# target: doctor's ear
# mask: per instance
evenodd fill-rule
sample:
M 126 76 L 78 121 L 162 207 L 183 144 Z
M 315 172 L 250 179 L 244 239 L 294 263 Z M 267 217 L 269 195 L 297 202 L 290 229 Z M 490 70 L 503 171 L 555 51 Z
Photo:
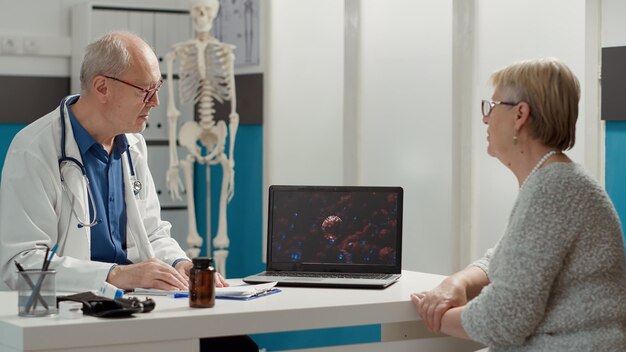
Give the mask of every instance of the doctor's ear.
M 109 88 L 110 88 L 108 80 L 105 76 L 97 76 L 92 80 L 91 87 L 91 92 L 94 97 L 101 101 L 110 93 Z

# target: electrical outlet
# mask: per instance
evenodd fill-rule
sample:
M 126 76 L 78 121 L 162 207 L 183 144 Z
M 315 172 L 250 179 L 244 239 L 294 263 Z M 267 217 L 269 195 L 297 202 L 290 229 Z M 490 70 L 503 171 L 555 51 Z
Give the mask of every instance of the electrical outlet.
M 38 54 L 40 49 L 39 45 L 36 39 L 24 39 L 23 44 L 23 50 L 24 54 L 29 54 L 33 55 L 34 54 Z
M 30 36 L 0 35 L 0 55 L 38 56 L 44 56 L 67 57 L 71 56 L 71 41 L 69 37 L 50 37 Z
M 21 38 L 15 37 L 2 37 L 0 41 L 0 51 L 4 54 L 17 54 L 21 53 L 22 47 L 22 42 Z

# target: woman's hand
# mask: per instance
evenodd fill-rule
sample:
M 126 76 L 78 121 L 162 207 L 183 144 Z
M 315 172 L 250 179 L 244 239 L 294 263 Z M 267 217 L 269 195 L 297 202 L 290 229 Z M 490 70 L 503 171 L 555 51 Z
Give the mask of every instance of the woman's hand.
M 441 321 L 445 312 L 454 307 L 464 306 L 467 302 L 466 286 L 459 280 L 453 277 L 448 277 L 434 289 L 430 291 L 415 293 L 411 294 L 411 300 L 415 305 L 419 314 L 427 327 L 429 331 L 437 333 L 441 330 Z
M 448 277 L 444 280 L 436 287 L 430 291 L 415 293 L 411 295 L 411 299 L 415 305 L 418 312 L 429 330 L 433 332 L 439 332 L 441 329 L 443 315 L 452 308 L 466 305 L 469 300 L 474 298 L 481 292 L 482 288 L 489 284 L 489 279 L 484 271 L 476 266 L 470 266 Z M 453 316 L 460 318 L 459 313 Z

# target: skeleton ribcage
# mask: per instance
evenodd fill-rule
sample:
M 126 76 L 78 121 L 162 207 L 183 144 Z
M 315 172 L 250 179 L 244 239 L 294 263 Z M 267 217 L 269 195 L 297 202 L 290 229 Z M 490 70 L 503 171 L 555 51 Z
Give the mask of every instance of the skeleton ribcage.
M 204 80 L 199 72 L 200 68 L 198 62 L 198 47 L 195 45 L 187 45 L 180 48 L 179 55 L 180 61 L 179 84 L 179 91 L 181 102 L 186 103 L 191 102 L 196 103 L 200 102 L 206 109 L 209 102 L 212 108 L 212 100 L 215 99 L 220 102 L 231 99 L 230 93 L 232 84 L 229 61 L 232 53 L 231 49 L 221 44 L 208 44 L 203 54 L 205 59 L 205 71 Z

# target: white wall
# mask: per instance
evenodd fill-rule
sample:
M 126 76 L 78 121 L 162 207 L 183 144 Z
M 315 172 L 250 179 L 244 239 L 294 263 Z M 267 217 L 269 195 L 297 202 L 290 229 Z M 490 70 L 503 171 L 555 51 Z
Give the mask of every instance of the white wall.
M 585 0 L 479 0 L 476 4 L 477 44 L 475 107 L 473 155 L 474 179 L 474 223 L 472 237 L 472 257 L 477 258 L 488 248 L 495 244 L 503 232 L 512 206 L 517 194 L 518 183 L 514 175 L 497 160 L 486 153 L 486 126 L 482 123 L 478 102 L 482 99 L 490 99 L 492 92 L 489 82 L 489 77 L 492 72 L 518 60 L 550 56 L 560 58 L 570 67 L 580 80 L 584 97 L 585 80 Z M 579 108 L 580 113 L 577 128 L 576 145 L 568 155 L 578 162 L 583 163 L 585 143 L 584 137 L 585 103 L 582 99 Z
M 70 23 L 69 8 L 63 1 L 57 0 L 46 1 L 28 0 L 20 1 L 0 0 L 0 38 L 4 39 L 8 36 L 35 36 L 58 37 L 68 37 L 70 32 L 69 23 Z M 69 76 L 69 57 L 27 57 L 4 55 L 0 55 L 0 74 L 9 75 L 24 75 Z
M 113 5 L 118 4 L 127 5 L 128 1 L 118 0 L 92 1 L 86 0 L 22 0 L 18 1 L 12 0 L 0 0 L 0 44 L 2 39 L 13 36 L 20 37 L 47 38 L 51 41 L 57 41 L 61 39 L 69 39 L 70 35 L 71 13 L 71 7 L 77 4 L 91 2 L 97 4 Z M 61 77 L 70 76 L 70 67 L 69 50 L 66 57 L 58 56 L 20 56 L 3 54 L 0 46 L 0 75 L 43 76 L 50 76 Z M 188 9 L 188 0 L 133 0 L 130 4 L 159 7 Z
M 602 47 L 626 46 L 626 23 L 624 20 L 626 17 L 626 1 L 620 0 L 602 0 Z
M 343 23 L 343 3 L 336 1 L 302 1 L 275 0 L 271 2 L 269 68 L 267 72 L 269 104 L 267 116 L 268 172 L 267 183 L 342 183 L 342 175 L 354 173 L 341 166 L 354 164 L 340 159 L 345 147 L 337 138 L 354 138 L 356 147 L 356 177 L 352 182 L 363 185 L 400 185 L 405 188 L 404 245 L 403 268 L 447 274 L 479 256 L 500 238 L 517 192 L 517 183 L 511 172 L 486 153 L 485 127 L 481 121 L 478 101 L 491 96 L 488 78 L 492 71 L 519 60 L 545 56 L 555 56 L 565 61 L 579 77 L 584 91 L 585 84 L 585 44 L 586 24 L 584 0 L 475 0 L 472 6 L 459 6 L 466 11 L 471 11 L 475 42 L 467 46 L 474 56 L 473 73 L 472 106 L 472 114 L 467 133 L 471 138 L 468 153 L 465 145 L 452 139 L 459 136 L 452 132 L 458 122 L 453 115 L 454 104 L 460 104 L 453 95 L 453 29 L 455 0 L 371 0 L 359 2 L 358 22 L 359 40 L 356 57 L 344 56 L 346 71 L 357 65 L 358 78 L 347 83 L 345 95 L 356 94 L 356 121 L 345 124 L 358 132 L 340 131 L 344 124 L 340 96 Z M 469 212 L 470 223 L 461 228 L 470 230 L 461 234 L 452 222 L 460 196 L 456 176 L 471 178 L 471 201 L 460 212 Z M 585 134 L 585 103 L 581 101 L 576 147 L 568 154 L 584 164 Z M 314 32 L 325 38 L 323 54 L 306 39 Z M 470 155 L 471 166 L 459 169 L 458 153 Z M 316 21 L 320 10 L 327 12 L 321 25 Z M 309 104 L 309 92 L 316 92 L 316 103 Z M 324 136 L 321 143 L 313 143 L 310 136 Z M 345 22 L 353 26 L 355 21 L 348 12 Z M 303 67 L 301 62 L 308 54 L 310 62 Z M 456 257 L 465 251 L 464 262 Z M 468 243 L 468 248 L 455 248 L 460 244 Z M 316 74 L 309 71 L 314 62 Z M 319 168 L 320 162 L 329 167 Z
M 369 0 L 361 2 L 360 87 L 359 85 L 357 146 L 358 152 L 358 183 L 364 185 L 401 185 L 405 190 L 403 237 L 403 268 L 439 273 L 450 273 L 453 269 L 454 257 L 445 254 L 452 250 L 453 235 L 451 226 L 452 206 L 452 35 L 452 0 Z
M 268 63 L 266 67 L 265 90 L 266 115 L 265 124 L 265 150 L 266 184 L 339 184 L 342 179 L 342 142 L 343 84 L 343 1 L 329 0 L 274 0 L 266 3 L 269 7 L 267 51 Z
M 355 165 L 347 158 L 357 158 L 356 183 L 362 185 L 399 185 L 405 188 L 404 243 L 403 267 L 441 273 L 451 273 L 453 258 L 441 255 L 449 250 L 453 236 L 450 225 L 451 209 L 451 35 L 452 1 L 372 0 L 359 2 L 358 22 L 360 39 L 354 61 L 344 61 L 344 3 L 336 0 L 273 0 L 270 4 L 267 80 L 266 148 L 267 184 L 287 183 L 298 184 L 343 184 L 345 174 L 355 170 L 345 170 L 344 165 Z M 358 131 L 344 131 L 344 65 L 357 64 L 358 86 L 345 86 L 345 95 L 356 94 L 356 122 L 350 125 Z M 355 138 L 357 155 L 344 154 L 344 138 Z

